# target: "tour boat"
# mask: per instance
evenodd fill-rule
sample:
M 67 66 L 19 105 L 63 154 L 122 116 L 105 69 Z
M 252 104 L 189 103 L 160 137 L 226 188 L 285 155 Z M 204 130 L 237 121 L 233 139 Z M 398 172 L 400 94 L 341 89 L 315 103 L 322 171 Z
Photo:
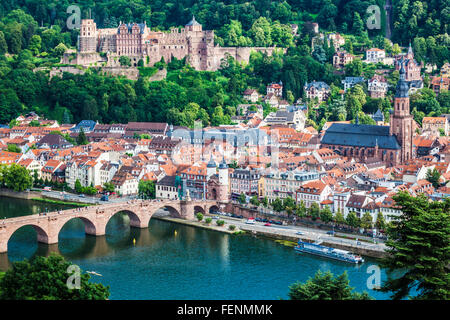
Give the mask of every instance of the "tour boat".
M 348 251 L 332 248 L 320 245 L 320 243 L 310 243 L 299 240 L 298 245 L 293 248 L 298 252 L 304 252 L 333 259 L 357 264 L 359 263 L 363 263 L 364 259 L 360 256 L 354 254 Z

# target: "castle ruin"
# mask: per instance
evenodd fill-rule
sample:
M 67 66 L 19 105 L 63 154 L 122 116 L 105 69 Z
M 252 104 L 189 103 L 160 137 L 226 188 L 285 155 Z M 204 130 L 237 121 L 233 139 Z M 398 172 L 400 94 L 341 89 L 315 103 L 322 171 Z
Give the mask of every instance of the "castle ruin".
M 119 66 L 119 56 L 128 56 L 131 60 L 133 66 L 137 66 L 138 61 L 142 60 L 145 66 L 152 66 L 163 58 L 165 62 L 170 62 L 173 57 L 180 59 L 185 58 L 190 65 L 197 70 L 216 71 L 220 66 L 221 60 L 229 55 L 239 62 L 248 62 L 251 51 L 263 52 L 271 56 L 276 47 L 220 47 L 214 44 L 214 30 L 202 30 L 202 25 L 193 18 L 183 29 L 171 28 L 170 32 L 153 31 L 144 23 L 120 23 L 118 28 L 97 29 L 96 23 L 91 19 L 83 19 L 81 23 L 78 48 L 79 53 L 75 63 L 83 65 L 93 63 L 99 52 L 106 54 L 108 66 L 113 67 Z

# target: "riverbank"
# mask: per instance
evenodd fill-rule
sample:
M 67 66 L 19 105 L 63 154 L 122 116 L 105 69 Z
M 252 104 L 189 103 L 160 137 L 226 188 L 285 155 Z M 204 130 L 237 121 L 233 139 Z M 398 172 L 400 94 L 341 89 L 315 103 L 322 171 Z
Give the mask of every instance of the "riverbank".
M 30 200 L 33 198 L 40 198 L 42 197 L 41 192 L 35 191 L 27 191 L 17 192 L 13 190 L 9 189 L 2 188 L 1 190 L 0 188 L 0 196 L 8 197 L 13 198 Z
M 216 226 L 214 220 L 208 225 L 203 222 L 185 220 L 168 216 L 155 216 L 154 218 L 158 219 L 211 230 L 229 234 L 233 234 L 237 231 L 241 231 L 256 236 L 276 240 L 287 241 L 297 243 L 299 239 L 309 242 L 317 241 L 318 239 L 315 235 L 311 236 L 303 234 L 302 235 L 292 234 L 292 230 L 286 230 L 274 227 L 264 227 L 257 225 L 243 223 L 239 220 L 230 218 L 231 222 L 237 221 L 235 222 L 236 229 L 232 231 L 228 229 L 228 226 L 233 224 L 228 221 L 223 227 Z M 381 258 L 386 257 L 387 253 L 374 244 L 361 244 L 345 242 L 341 239 L 321 239 L 323 245 L 338 249 L 347 250 L 357 254 L 374 258 Z
M 71 202 L 59 200 L 55 200 L 47 198 L 32 198 L 28 200 L 30 200 L 37 201 L 45 203 L 55 204 L 68 205 L 72 206 L 81 207 L 91 206 L 91 204 L 82 203 L 76 202 Z
M 194 221 L 187 220 L 179 218 L 176 218 L 168 216 L 155 216 L 152 218 L 156 219 L 182 224 L 195 227 L 216 231 L 229 234 L 233 234 L 239 231 L 237 226 L 235 230 L 229 230 L 228 228 L 229 224 L 225 224 L 224 226 L 219 226 L 215 225 L 215 220 L 214 220 L 209 224 L 207 224 L 203 221 L 200 222 L 196 220 Z

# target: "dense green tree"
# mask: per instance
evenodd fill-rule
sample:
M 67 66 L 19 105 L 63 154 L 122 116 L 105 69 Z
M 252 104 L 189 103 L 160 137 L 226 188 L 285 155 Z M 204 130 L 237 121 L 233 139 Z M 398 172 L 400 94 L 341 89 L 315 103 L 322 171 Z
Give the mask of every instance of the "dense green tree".
M 82 127 L 81 126 L 80 131 L 76 139 L 76 143 L 79 145 L 87 145 L 89 143 Z
M 284 208 L 283 209 L 283 204 L 281 199 L 277 198 L 272 201 L 271 205 L 274 211 L 278 212 L 282 212 Z
M 16 144 L 8 144 L 7 147 L 7 151 L 10 152 L 18 153 L 22 153 L 21 147 L 20 149 Z
M 346 223 L 350 226 L 354 228 L 356 228 L 360 226 L 360 220 L 357 216 L 355 212 L 352 211 L 348 213 L 346 219 Z
M 30 261 L 26 260 L 13 263 L 12 269 L 10 269 L 0 278 L 0 299 L 7 300 L 106 300 L 109 296 L 109 286 L 106 287 L 99 283 L 92 283 L 89 281 L 90 277 L 88 274 L 79 272 L 79 288 L 69 288 L 68 284 L 77 285 L 77 280 L 70 282 L 70 277 L 77 277 L 77 270 L 71 268 L 71 263 L 66 261 L 62 256 L 52 255 L 47 258 L 39 256 Z
M 317 202 L 313 202 L 309 208 L 308 209 L 308 215 L 313 219 L 311 220 L 315 220 L 320 217 L 320 211 L 319 204 Z
M 247 203 L 246 196 L 244 193 L 242 193 L 240 194 L 238 199 L 239 203 L 244 204 L 246 204 Z
M 253 196 L 252 198 L 251 196 L 250 203 L 255 206 L 259 206 L 260 204 L 259 200 L 258 200 L 257 196 Z
M 8 48 L 4 34 L 0 29 L 0 55 L 2 55 L 8 52 Z
M 156 186 L 155 181 L 147 180 L 140 180 L 138 186 L 138 193 L 140 197 L 143 197 L 147 199 L 155 199 L 156 195 Z
M 389 224 L 387 230 L 388 239 L 386 243 L 388 256 L 382 260 L 381 266 L 388 269 L 388 280 L 383 283 L 381 290 L 385 292 L 392 292 L 392 299 L 403 299 L 408 297 L 413 289 L 417 294 L 412 299 L 450 300 L 450 281 L 449 276 L 450 254 L 450 197 L 441 202 L 431 201 L 423 194 L 413 197 L 405 192 L 400 192 L 392 198 L 401 209 L 403 214 L 398 217 Z
M 429 169 L 426 174 L 426 180 L 427 180 L 432 183 L 434 188 L 438 188 L 440 185 L 440 181 L 441 175 L 439 171 L 435 168 L 433 170 Z
M 362 35 L 362 34 L 364 30 L 364 23 L 359 13 L 357 12 L 354 13 L 354 14 L 352 30 L 354 34 L 359 36 Z
M 349 281 L 346 271 L 341 275 L 335 277 L 330 271 L 323 273 L 322 271 L 318 270 L 313 278 L 310 277 L 306 283 L 297 282 L 290 286 L 288 295 L 291 300 L 370 300 L 372 299 L 366 292 L 362 293 L 353 292 L 353 288 L 349 286 Z
M 104 183 L 103 187 L 104 191 L 109 192 L 111 193 L 115 191 L 115 185 L 113 183 L 107 182 L 105 183 Z
M 371 228 L 373 224 L 373 220 L 372 216 L 369 212 L 365 212 L 361 219 L 361 227 L 367 229 Z
M 382 212 L 378 212 L 375 226 L 380 230 L 384 230 L 386 227 L 386 222 Z
M 345 72 L 346 76 L 353 77 L 358 77 L 362 75 L 363 71 L 363 64 L 361 60 L 355 60 L 345 65 Z
M 127 67 L 131 66 L 131 59 L 127 56 L 120 56 L 119 61 L 120 65 L 123 66 L 129 66 Z
M 304 200 L 301 200 L 299 205 L 297 206 L 295 214 L 299 217 L 305 217 L 307 212 L 307 210 L 303 201 Z
M 14 190 L 14 191 L 19 192 L 23 191 L 32 187 L 33 179 L 30 173 L 26 168 L 14 163 L 10 165 L 0 165 L 0 185 L 3 187 Z
M 333 221 L 333 215 L 329 207 L 327 205 L 325 208 L 320 211 L 320 218 L 323 222 L 327 223 Z
M 75 187 L 75 191 L 78 193 L 81 193 L 83 188 L 79 179 L 76 179 L 74 187 Z
M 344 216 L 340 210 L 338 210 L 335 215 L 334 220 L 335 218 L 336 223 L 341 224 L 341 225 L 346 223 Z

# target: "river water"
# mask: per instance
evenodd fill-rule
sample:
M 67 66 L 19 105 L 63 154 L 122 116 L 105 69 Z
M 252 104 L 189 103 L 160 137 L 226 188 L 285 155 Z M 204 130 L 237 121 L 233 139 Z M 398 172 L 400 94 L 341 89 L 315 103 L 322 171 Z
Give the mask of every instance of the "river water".
M 154 299 L 159 300 L 176 299 L 287 299 L 288 287 L 296 281 L 304 282 L 319 269 L 323 271 L 331 270 L 335 275 L 347 271 L 351 286 L 358 292 L 366 291 L 375 299 L 389 299 L 388 295 L 367 288 L 367 281 L 374 272 L 367 269 L 377 264 L 376 260 L 365 257 L 366 262 L 359 266 L 304 254 L 296 254 L 292 247 L 288 247 L 268 239 L 257 238 L 247 235 L 230 235 L 154 219 L 151 219 L 148 229 L 129 228 L 129 219 L 127 215 L 119 213 L 113 217 L 107 225 L 106 236 L 98 237 L 84 235 L 84 223 L 78 219 L 70 220 L 60 232 L 58 245 L 37 244 L 35 230 L 30 226 L 23 227 L 16 232 L 8 242 L 8 254 L 0 254 L 0 269 L 4 270 L 11 266 L 12 262 L 39 255 L 47 255 L 51 252 L 58 252 L 68 260 L 80 266 L 83 271 L 94 271 L 102 276 L 92 275 L 91 281 L 103 283 L 110 286 L 110 299 Z M 56 209 L 63 206 L 30 201 L 0 197 L 0 218 L 18 216 Z M 386 273 L 381 269 L 381 280 L 386 280 Z

